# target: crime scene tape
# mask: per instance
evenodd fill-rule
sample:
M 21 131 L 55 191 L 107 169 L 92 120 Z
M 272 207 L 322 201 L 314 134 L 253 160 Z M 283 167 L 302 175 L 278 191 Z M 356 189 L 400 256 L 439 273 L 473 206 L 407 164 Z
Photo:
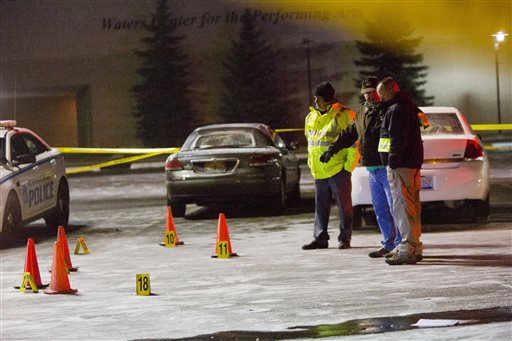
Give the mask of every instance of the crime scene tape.
M 143 154 L 141 155 L 127 157 L 87 166 L 79 167 L 65 170 L 67 174 L 74 174 L 112 166 L 127 163 L 131 163 L 135 161 L 168 153 L 169 154 L 177 152 L 180 148 L 132 148 L 134 149 L 126 148 L 80 148 L 56 147 L 61 153 L 76 154 Z
M 280 133 L 285 132 L 289 132 L 304 131 L 304 128 L 288 128 L 284 129 L 275 129 L 276 132 Z
M 81 148 L 55 147 L 62 153 L 85 154 L 141 154 L 161 152 L 162 153 L 173 153 L 180 149 L 175 147 L 171 148 Z
M 72 174 L 89 171 L 93 170 L 132 162 L 168 153 L 169 154 L 177 152 L 180 148 L 175 147 L 169 148 L 83 148 L 61 147 L 56 147 L 61 153 L 68 154 L 137 154 L 136 156 L 127 157 L 87 166 L 70 169 L 66 170 L 67 174 Z M 476 131 L 507 130 L 512 130 L 512 124 L 472 124 L 471 127 Z M 512 148 L 508 145 L 503 145 L 498 144 L 494 145 L 486 145 L 485 148 L 489 150 L 511 150 Z M 283 128 L 274 130 L 279 133 L 298 132 L 304 131 L 304 128 Z
M 512 124 L 473 124 L 471 126 L 473 130 L 478 131 L 507 130 L 512 130 Z M 486 150 L 512 150 L 511 146 L 507 144 L 503 144 L 496 143 L 498 144 L 486 145 L 484 146 Z M 304 128 L 291 128 L 287 129 L 276 129 L 275 131 L 279 133 L 286 132 L 291 132 L 304 131 Z
M 512 151 L 512 145 L 508 144 L 494 144 L 492 145 L 484 145 L 485 149 L 488 150 L 497 150 L 502 151 L 506 150 L 508 151 Z
M 487 131 L 494 130 L 512 130 L 512 124 L 472 124 L 471 127 L 476 131 L 481 131 L 485 130 Z
M 512 124 L 471 124 L 472 129 L 476 131 L 480 131 L 503 130 L 512 130 Z M 302 131 L 305 129 L 301 128 L 290 128 L 288 129 L 276 129 L 275 131 L 279 133 L 282 132 L 289 132 Z

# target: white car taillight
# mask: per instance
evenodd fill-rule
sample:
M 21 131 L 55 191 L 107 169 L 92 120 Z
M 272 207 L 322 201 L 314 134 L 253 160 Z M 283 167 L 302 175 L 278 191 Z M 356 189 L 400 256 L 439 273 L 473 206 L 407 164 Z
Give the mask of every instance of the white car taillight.
M 464 158 L 466 161 L 478 159 L 482 159 L 485 155 L 485 152 L 482 146 L 475 140 L 467 140 L 464 156 Z
M 183 164 L 179 161 L 180 160 L 176 158 L 174 159 L 167 160 L 166 164 L 165 165 L 165 170 L 168 171 L 184 170 Z

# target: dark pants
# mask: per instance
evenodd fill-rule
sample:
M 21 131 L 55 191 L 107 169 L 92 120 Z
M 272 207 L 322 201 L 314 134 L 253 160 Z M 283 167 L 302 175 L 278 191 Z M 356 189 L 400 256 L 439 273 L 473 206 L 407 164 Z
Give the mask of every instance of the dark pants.
M 331 204 L 333 197 L 338 208 L 339 214 L 339 225 L 340 233 L 338 237 L 338 242 L 343 242 L 350 243 L 351 239 L 352 231 L 353 212 L 351 196 L 351 173 L 345 170 L 343 170 L 330 178 L 315 180 L 315 212 L 314 235 L 315 239 L 322 241 L 326 241 L 330 239 L 328 232 L 328 226 Z

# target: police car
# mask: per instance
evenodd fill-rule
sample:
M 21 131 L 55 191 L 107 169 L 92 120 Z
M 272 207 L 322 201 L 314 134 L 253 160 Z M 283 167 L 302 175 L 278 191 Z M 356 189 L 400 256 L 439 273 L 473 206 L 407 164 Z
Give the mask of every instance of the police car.
M 16 127 L 16 121 L 0 121 L 0 234 L 3 241 L 8 240 L 16 234 L 17 230 L 27 223 L 43 217 L 49 228 L 55 228 L 61 225 L 66 225 L 69 217 L 69 189 L 65 171 L 64 160 L 60 152 L 52 148 L 36 134 L 28 129 Z

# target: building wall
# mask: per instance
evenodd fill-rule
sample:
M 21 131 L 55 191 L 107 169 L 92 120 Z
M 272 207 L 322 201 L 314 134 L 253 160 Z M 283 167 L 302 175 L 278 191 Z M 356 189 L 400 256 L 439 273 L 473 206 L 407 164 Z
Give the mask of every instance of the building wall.
M 3 104 L 8 107 L 12 107 L 16 106 L 16 116 L 6 117 L 7 118 L 16 120 L 18 125 L 24 127 L 30 127 L 49 144 L 55 146 L 75 146 L 78 144 L 77 135 L 77 125 L 76 100 L 75 96 L 66 96 L 48 96 L 26 97 L 17 98 L 17 103 L 14 103 L 14 98 L 6 99 Z M 48 122 L 47 117 L 52 117 L 51 122 Z

